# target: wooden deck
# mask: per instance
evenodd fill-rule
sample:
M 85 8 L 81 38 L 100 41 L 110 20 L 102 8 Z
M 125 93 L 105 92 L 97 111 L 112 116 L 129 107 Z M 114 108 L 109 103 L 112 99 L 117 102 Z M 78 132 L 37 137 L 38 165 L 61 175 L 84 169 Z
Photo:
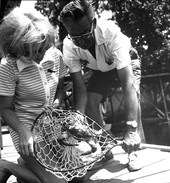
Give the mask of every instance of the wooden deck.
M 126 167 L 127 163 L 127 156 L 121 148 L 122 147 L 116 147 L 113 149 L 114 157 L 115 161 L 107 165 L 96 171 L 89 171 L 86 176 L 84 183 L 170 183 L 170 153 L 168 152 L 163 152 L 159 150 L 147 149 L 141 150 L 140 152 L 140 156 L 143 162 L 144 166 L 144 168 L 138 171 L 134 172 L 129 172 Z M 3 150 L 1 151 L 2 155 L 2 158 L 10 161 L 15 162 L 18 157 L 18 155 L 15 150 L 14 148 L 10 137 L 9 134 L 3 134 Z M 16 180 L 14 176 L 12 176 L 8 179 L 7 183 L 16 183 Z

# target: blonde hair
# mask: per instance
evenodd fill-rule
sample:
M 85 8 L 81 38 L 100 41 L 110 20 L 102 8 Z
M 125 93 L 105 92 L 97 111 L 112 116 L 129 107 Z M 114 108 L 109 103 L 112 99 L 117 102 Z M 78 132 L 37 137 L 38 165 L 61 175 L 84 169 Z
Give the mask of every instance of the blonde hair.
M 19 7 L 15 7 L 9 14 L 5 16 L 1 25 L 0 26 L 0 44 L 3 50 L 5 55 L 14 58 L 19 58 L 22 56 L 28 57 L 30 59 L 35 59 L 39 53 L 44 51 L 44 52 L 50 47 L 55 44 L 55 40 L 56 36 L 54 29 L 46 17 L 45 17 L 39 12 L 35 10 L 28 11 L 23 9 Z

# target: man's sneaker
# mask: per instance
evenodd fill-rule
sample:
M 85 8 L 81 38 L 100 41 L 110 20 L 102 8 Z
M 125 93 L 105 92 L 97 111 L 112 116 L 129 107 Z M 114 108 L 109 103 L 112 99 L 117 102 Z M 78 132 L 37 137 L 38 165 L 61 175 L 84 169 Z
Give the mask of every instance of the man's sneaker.
M 133 151 L 135 152 L 130 153 L 128 159 L 129 157 L 129 160 L 128 167 L 127 167 L 129 171 L 133 172 L 131 171 L 137 171 L 141 169 L 142 167 L 143 169 L 143 162 L 141 158 L 139 156 L 138 151 Z
M 89 171 L 93 171 L 99 169 L 103 166 L 104 166 L 113 162 L 114 158 L 114 157 L 111 151 L 107 152 L 109 153 L 106 153 L 104 157 L 99 161 L 98 160 L 90 170 L 89 168 Z

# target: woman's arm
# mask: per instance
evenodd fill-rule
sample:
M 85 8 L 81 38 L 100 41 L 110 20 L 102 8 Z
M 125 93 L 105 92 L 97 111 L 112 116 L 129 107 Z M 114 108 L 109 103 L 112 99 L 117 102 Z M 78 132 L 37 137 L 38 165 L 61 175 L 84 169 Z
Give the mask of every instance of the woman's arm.
M 13 107 L 13 96 L 0 96 L 0 108 L 2 120 L 13 129 L 17 133 L 19 137 L 19 141 L 20 153 L 24 154 L 25 155 L 33 155 L 33 136 L 31 132 L 25 125 L 20 122 L 15 113 L 15 111 Z

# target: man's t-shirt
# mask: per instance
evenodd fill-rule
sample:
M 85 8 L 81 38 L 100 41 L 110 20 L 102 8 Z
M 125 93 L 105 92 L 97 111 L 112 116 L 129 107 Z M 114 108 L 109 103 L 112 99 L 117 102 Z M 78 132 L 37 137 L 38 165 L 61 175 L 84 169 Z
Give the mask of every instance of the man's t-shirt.
M 131 46 L 130 39 L 122 33 L 120 29 L 114 22 L 115 21 L 107 20 L 97 20 L 97 25 L 94 31 L 96 43 L 95 48 L 96 55 L 96 59 L 94 58 L 88 50 L 85 50 L 75 45 L 71 40 L 66 37 L 64 40 L 63 45 L 63 55 L 65 64 L 69 67 L 70 73 L 79 72 L 82 68 L 82 64 L 83 60 L 86 64 L 87 62 L 86 67 L 87 67 L 94 70 L 99 70 L 103 72 L 105 72 L 115 69 L 113 68 L 121 69 L 125 67 L 131 63 L 131 61 L 129 53 Z

